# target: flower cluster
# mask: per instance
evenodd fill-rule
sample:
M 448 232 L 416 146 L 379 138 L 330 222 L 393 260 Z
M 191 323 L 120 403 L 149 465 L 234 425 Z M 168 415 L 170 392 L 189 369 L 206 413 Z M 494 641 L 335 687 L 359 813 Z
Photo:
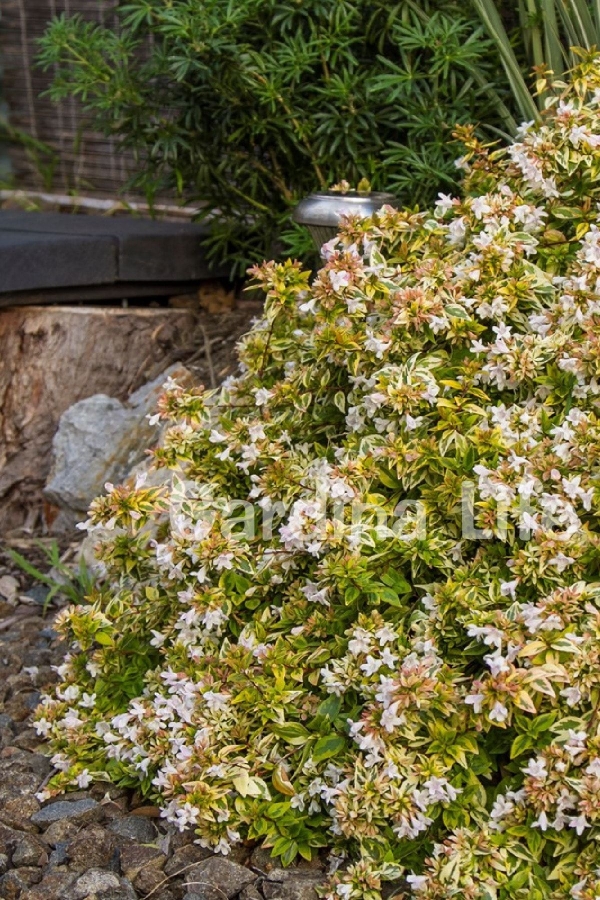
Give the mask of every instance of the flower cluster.
M 54 694 L 44 698 L 38 713 L 38 731 L 52 740 L 58 772 L 48 784 L 46 796 L 95 779 L 134 785 L 159 803 L 170 822 L 195 828 L 200 842 L 226 854 L 237 841 L 260 841 L 286 864 L 328 848 L 333 852 L 329 900 L 377 900 L 390 880 L 415 900 L 556 900 L 600 897 L 600 584 L 598 580 L 600 412 L 600 70 L 585 62 L 537 126 L 527 124 L 509 149 L 483 147 L 465 130 L 465 188 L 462 197 L 443 196 L 429 213 L 383 209 L 368 220 L 348 219 L 323 251 L 324 265 L 312 283 L 296 263 L 264 264 L 253 272 L 266 294 L 265 314 L 240 344 L 240 372 L 215 393 L 167 386 L 159 417 L 171 424 L 156 452 L 151 481 L 113 488 L 93 503 L 87 528 L 96 535 L 105 579 L 88 603 L 62 612 L 60 625 L 73 644 Z

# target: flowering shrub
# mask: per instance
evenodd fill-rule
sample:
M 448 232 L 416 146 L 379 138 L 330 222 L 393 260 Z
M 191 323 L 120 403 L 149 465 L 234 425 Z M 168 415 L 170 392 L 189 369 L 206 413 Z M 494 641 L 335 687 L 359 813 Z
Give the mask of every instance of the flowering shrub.
M 538 126 L 523 126 L 517 143 L 502 151 L 483 147 L 465 130 L 464 197 L 441 196 L 433 212 L 415 213 L 384 208 L 369 220 L 348 220 L 324 251 L 325 264 L 312 285 L 296 263 L 267 263 L 254 271 L 267 296 L 265 314 L 240 345 L 241 373 L 214 393 L 168 385 L 158 415 L 172 423 L 154 456 L 156 466 L 170 472 L 170 483 L 116 487 L 93 503 L 87 528 L 96 532 L 107 579 L 86 604 L 62 612 L 60 626 L 75 644 L 60 671 L 60 684 L 38 709 L 38 730 L 52 740 L 58 772 L 45 795 L 100 779 L 136 786 L 159 803 L 171 823 L 194 826 L 201 843 L 225 853 L 239 840 L 264 842 L 285 864 L 329 846 L 333 850 L 329 900 L 379 899 L 384 881 L 400 880 L 404 894 L 416 900 L 600 897 L 600 598 L 597 508 L 600 448 L 600 69 L 586 61 Z

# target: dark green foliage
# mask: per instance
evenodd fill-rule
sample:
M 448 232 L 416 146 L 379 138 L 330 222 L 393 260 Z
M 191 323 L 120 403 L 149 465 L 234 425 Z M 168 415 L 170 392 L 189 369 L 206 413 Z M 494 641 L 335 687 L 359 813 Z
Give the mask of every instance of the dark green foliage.
M 469 6 L 450 0 L 402 0 L 395 4 L 385 0 L 132 0 L 121 7 L 123 27 L 120 35 L 79 18 L 54 20 L 42 41 L 41 63 L 59 68 L 50 94 L 57 99 L 78 94 L 104 130 L 117 135 L 138 154 L 140 166 L 133 182 L 151 197 L 165 186 L 220 212 L 212 237 L 213 257 L 231 259 L 241 272 L 249 261 L 283 253 L 307 254 L 309 240 L 289 223 L 289 211 L 304 194 L 343 179 L 355 183 L 365 176 L 375 189 L 395 190 L 403 203 L 427 204 L 440 189 L 450 188 L 458 176 L 452 161 L 460 150 L 450 142 L 455 123 L 507 124 L 508 115 L 492 86 L 498 74 L 498 59 Z

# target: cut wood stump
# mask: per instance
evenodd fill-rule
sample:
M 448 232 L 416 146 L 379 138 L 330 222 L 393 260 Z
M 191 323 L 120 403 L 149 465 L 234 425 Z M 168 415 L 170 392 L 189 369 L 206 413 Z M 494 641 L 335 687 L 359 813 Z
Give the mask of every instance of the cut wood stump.
M 33 526 L 43 511 L 42 489 L 50 468 L 52 440 L 62 413 L 74 403 L 95 394 L 103 393 L 123 401 L 142 384 L 156 377 L 178 358 L 177 349 L 187 343 L 196 323 L 195 312 L 185 309 L 45 306 L 25 306 L 0 310 L 0 530 L 4 531 L 25 526 Z

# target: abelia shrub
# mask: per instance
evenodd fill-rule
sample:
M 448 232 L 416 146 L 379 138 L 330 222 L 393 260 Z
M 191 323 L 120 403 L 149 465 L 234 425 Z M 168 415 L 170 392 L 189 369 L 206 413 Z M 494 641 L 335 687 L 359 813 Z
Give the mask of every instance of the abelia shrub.
M 523 125 L 517 142 L 505 149 L 485 148 L 465 130 L 464 191 L 460 197 L 442 195 L 432 212 L 381 210 L 369 220 L 348 219 L 324 250 L 324 265 L 312 284 L 297 263 L 267 263 L 253 272 L 266 294 L 265 314 L 240 344 L 241 372 L 214 392 L 168 384 L 157 416 L 171 424 L 154 456 L 155 473 L 148 482 L 112 488 L 92 504 L 87 528 L 96 535 L 105 579 L 87 603 L 61 612 L 60 627 L 73 644 L 54 694 L 43 699 L 36 726 L 52 742 L 57 770 L 44 796 L 105 779 L 136 787 L 161 806 L 163 816 L 180 827 L 193 826 L 201 844 L 226 854 L 239 841 L 264 843 L 285 863 L 330 851 L 329 900 L 378 900 L 387 880 L 413 900 L 593 899 L 600 896 L 600 606 L 598 498 L 600 443 L 600 68 L 586 61 L 551 102 L 541 125 Z

